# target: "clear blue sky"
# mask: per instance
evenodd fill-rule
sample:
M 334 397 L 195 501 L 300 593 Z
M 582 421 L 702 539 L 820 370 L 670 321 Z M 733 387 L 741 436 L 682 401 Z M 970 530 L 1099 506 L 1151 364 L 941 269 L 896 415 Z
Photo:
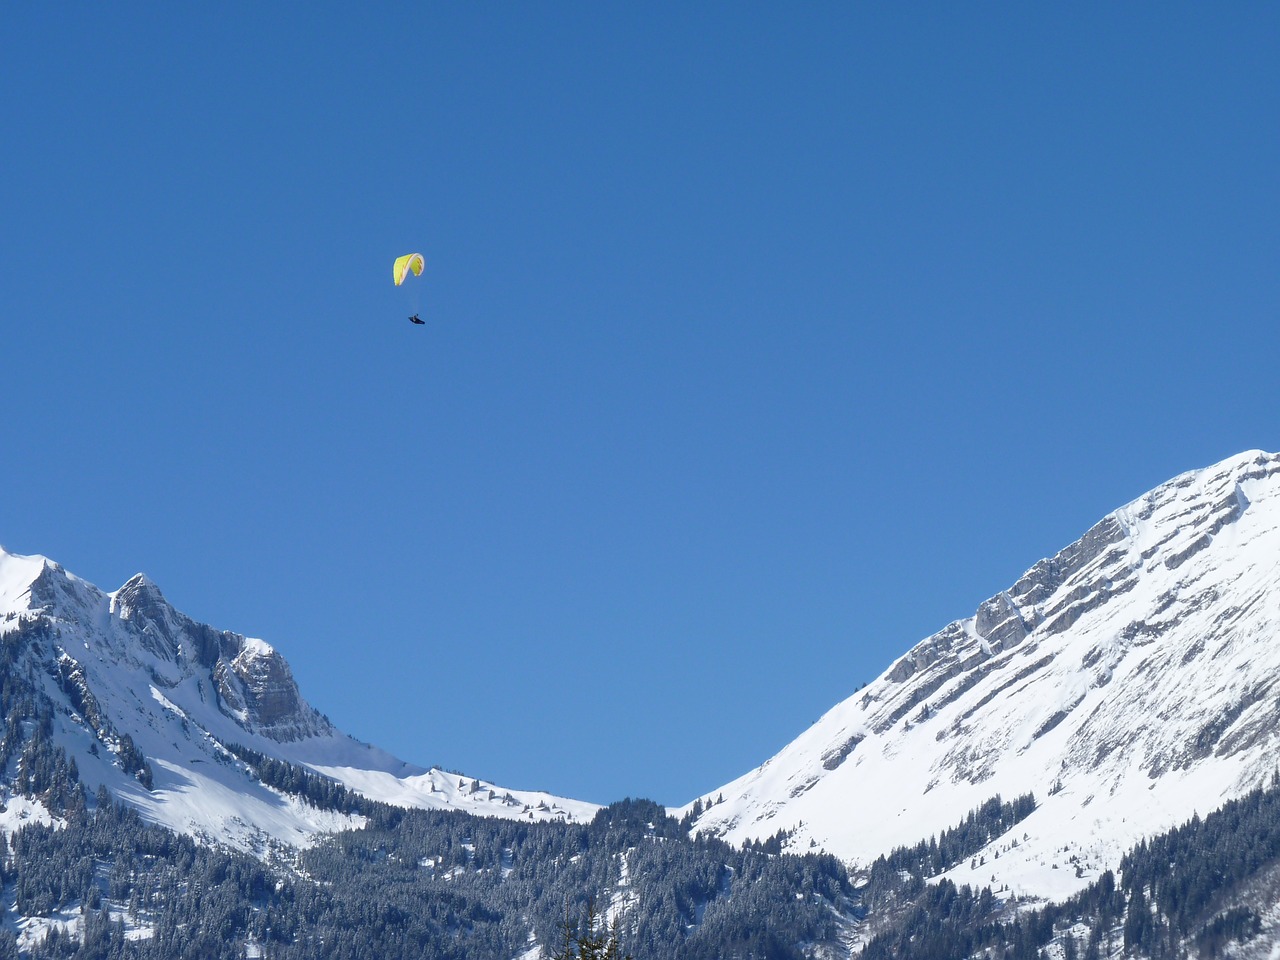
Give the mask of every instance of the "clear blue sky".
M 603 803 L 629 795 L 682 804 L 760 763 L 925 635 L 962 616 L 1111 510 L 1173 475 L 1249 448 L 1280 449 L 1280 5 L 1244 4 L 354 4 L 6 4 L 0 14 L 0 372 L 0 544 L 12 552 L 45 554 L 108 590 L 141 569 L 192 617 L 270 641 L 289 659 L 305 695 L 344 729 L 415 762 Z M 389 284 L 391 258 L 416 249 L 427 257 L 417 301 Z

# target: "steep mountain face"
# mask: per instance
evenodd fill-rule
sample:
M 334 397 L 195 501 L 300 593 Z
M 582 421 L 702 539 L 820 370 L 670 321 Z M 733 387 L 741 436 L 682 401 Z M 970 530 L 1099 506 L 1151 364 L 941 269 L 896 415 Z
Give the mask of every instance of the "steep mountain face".
M 938 833 L 990 798 L 1035 794 L 1036 812 L 948 876 L 955 881 L 1057 899 L 1081 889 L 1137 842 L 1265 783 L 1280 764 L 1280 456 L 1252 451 L 1209 468 L 1181 475 L 1103 519 L 1074 544 L 1032 567 L 1019 581 L 916 646 L 869 686 L 838 705 L 768 762 L 698 802 L 710 804 L 694 826 L 736 842 L 789 830 L 794 849 L 817 847 L 857 863 Z
M 460 809 L 492 816 L 534 820 L 591 818 L 597 806 L 534 792 L 509 790 L 472 778 L 412 766 L 343 734 L 303 699 L 285 659 L 267 643 L 200 624 L 173 608 L 153 583 L 140 574 L 109 595 L 42 557 L 16 556 L 0 551 L 0 648 L 6 673 L 6 712 L 24 709 L 30 714 L 5 727 L 19 732 L 42 714 L 38 727 L 64 750 L 91 791 L 103 784 L 152 820 L 177 830 L 255 850 L 274 843 L 305 844 L 318 832 L 354 825 L 360 818 L 319 810 L 258 783 L 226 746 L 246 747 L 270 758 L 306 766 L 374 799 L 410 807 Z M 7 783 L 22 764 L 6 736 Z
M 302 700 L 286 661 L 272 648 L 263 642 L 224 632 L 220 633 L 183 615 L 165 601 L 158 588 L 141 573 L 132 578 L 110 598 L 110 611 L 130 627 L 140 647 L 174 668 L 162 681 L 174 687 L 185 675 L 207 671 L 221 711 L 238 721 L 246 730 L 283 743 L 334 734 L 333 727 Z

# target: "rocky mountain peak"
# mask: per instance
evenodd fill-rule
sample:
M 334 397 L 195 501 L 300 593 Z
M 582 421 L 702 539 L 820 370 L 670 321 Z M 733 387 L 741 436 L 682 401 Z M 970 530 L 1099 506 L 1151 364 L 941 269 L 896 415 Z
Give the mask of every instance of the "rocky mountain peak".
M 126 582 L 111 598 L 111 612 L 134 631 L 144 649 L 163 659 L 173 661 L 178 659 L 182 650 L 182 641 L 189 619 L 178 613 L 166 600 L 157 585 L 140 572 Z
M 413 807 L 465 810 L 483 815 L 530 820 L 591 819 L 598 807 L 537 791 L 513 789 L 411 764 L 342 733 L 302 697 L 287 660 L 267 642 L 199 623 L 173 607 L 154 582 L 140 573 L 109 594 L 40 556 L 17 556 L 0 550 L 0 634 L 5 640 L 11 705 L 36 705 L 15 730 L 40 730 L 71 760 L 90 793 L 104 785 L 151 820 L 207 840 L 261 852 L 265 845 L 309 843 L 319 833 L 359 825 L 359 817 L 312 806 L 257 777 L 241 751 L 304 768 L 378 800 Z M 0 792 L 13 786 L 0 781 Z
M 189 663 L 191 667 L 207 669 L 220 698 L 220 708 L 247 729 L 276 741 L 290 741 L 330 732 L 330 726 L 302 698 L 286 660 L 268 644 L 236 634 L 216 631 L 194 621 L 171 606 L 154 582 L 141 573 L 134 576 L 112 596 L 112 610 L 133 633 L 145 650 L 167 661 Z
M 332 726 L 308 706 L 302 698 L 287 662 L 273 647 L 259 640 L 241 638 L 239 649 L 230 659 L 220 659 L 214 667 L 213 676 L 225 710 L 248 728 L 275 741 L 285 742 L 332 733 Z

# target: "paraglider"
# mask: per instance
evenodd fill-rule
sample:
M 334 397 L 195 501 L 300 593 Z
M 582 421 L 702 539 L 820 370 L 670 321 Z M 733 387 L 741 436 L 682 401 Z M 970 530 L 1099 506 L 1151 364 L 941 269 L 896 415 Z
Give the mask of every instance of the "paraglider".
M 414 276 L 421 276 L 425 265 L 423 256 L 418 252 L 397 257 L 393 264 L 393 282 L 398 287 L 402 285 L 411 271 Z M 418 303 L 418 294 L 415 288 L 412 299 L 415 312 L 407 318 L 414 324 L 424 326 L 425 322 L 420 318 L 417 311 Z

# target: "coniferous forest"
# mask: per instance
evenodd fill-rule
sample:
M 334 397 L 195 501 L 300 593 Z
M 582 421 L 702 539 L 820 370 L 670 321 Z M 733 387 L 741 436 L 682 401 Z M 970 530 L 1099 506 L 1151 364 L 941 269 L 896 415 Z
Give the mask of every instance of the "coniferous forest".
M 623 899 L 621 938 L 627 952 L 638 958 L 801 957 L 800 945 L 837 943 L 854 894 L 844 867 L 824 854 L 797 857 L 736 850 L 716 840 L 691 840 L 681 835 L 679 823 L 650 801 L 624 801 L 606 808 L 587 826 L 480 819 L 457 813 L 382 810 L 363 829 L 338 834 L 288 862 L 268 866 L 252 858 L 201 846 L 190 839 L 148 824 L 102 792 L 90 803 L 78 799 L 63 812 L 67 826 L 57 829 L 37 824 L 18 829 L 4 854 L 3 882 L 16 916 L 82 918 L 76 941 L 53 932 L 30 956 L 90 958 L 244 958 L 247 944 L 263 958 L 512 958 L 529 949 L 531 937 L 554 946 L 567 916 L 581 915 L 588 899 Z M 0 958 L 18 956 L 12 923 L 0 937 Z
M 986 957 L 1019 960 L 1051 956 L 1087 960 L 1117 955 L 1153 958 L 1213 957 L 1262 933 L 1262 916 L 1253 896 L 1280 872 L 1280 787 L 1257 791 L 1132 850 L 1120 865 L 1067 903 L 1016 911 L 989 890 L 929 880 L 1013 827 L 1035 804 L 1030 795 L 1005 804 L 996 797 L 945 834 L 885 856 L 856 879 L 831 857 L 767 852 L 765 842 L 739 850 L 713 839 L 688 837 L 687 826 L 648 800 L 626 800 L 606 808 L 588 825 L 479 819 L 460 813 L 410 811 L 363 801 L 364 828 L 338 834 L 291 859 L 269 863 L 212 848 L 146 823 L 103 791 L 91 798 L 69 780 L 71 769 L 56 749 L 41 759 L 38 735 L 24 754 L 46 801 L 56 803 L 67 826 L 26 825 L 3 847 L 3 880 L 9 916 L 77 920 L 73 937 L 55 928 L 24 955 L 44 958 L 367 958 L 514 958 L 538 941 L 549 953 L 593 903 L 619 905 L 618 940 L 627 955 L 642 958 L 778 958 L 859 954 L 867 960 Z M 13 921 L 0 934 L 0 959 L 20 956 Z M 328 797 L 339 807 L 359 802 L 339 789 Z M 312 775 L 293 772 L 303 790 Z

